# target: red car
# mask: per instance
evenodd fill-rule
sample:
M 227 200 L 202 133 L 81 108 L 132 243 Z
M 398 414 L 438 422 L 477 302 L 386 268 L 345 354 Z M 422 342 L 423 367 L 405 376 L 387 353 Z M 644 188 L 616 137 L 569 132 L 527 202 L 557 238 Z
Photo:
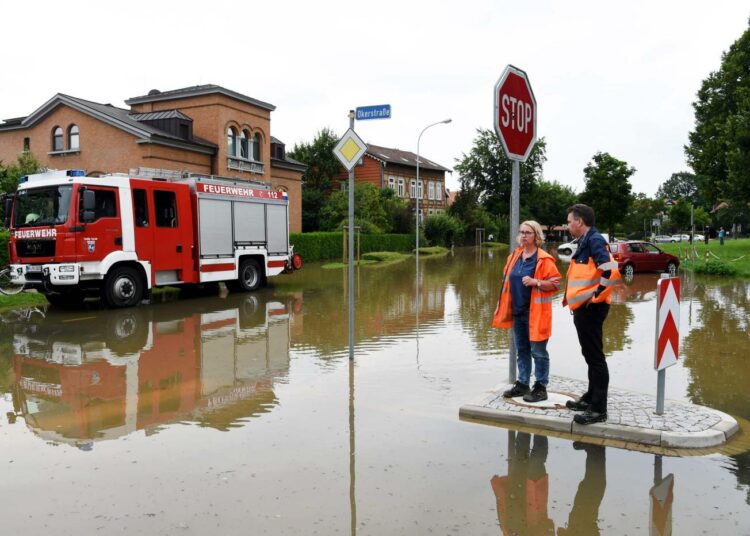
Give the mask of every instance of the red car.
M 618 267 L 622 275 L 629 278 L 636 272 L 656 271 L 661 272 L 667 272 L 671 275 L 676 275 L 679 264 L 679 260 L 676 256 L 666 253 L 656 246 L 648 242 L 638 241 L 625 241 L 610 244 L 610 250 L 614 258 L 618 263 Z

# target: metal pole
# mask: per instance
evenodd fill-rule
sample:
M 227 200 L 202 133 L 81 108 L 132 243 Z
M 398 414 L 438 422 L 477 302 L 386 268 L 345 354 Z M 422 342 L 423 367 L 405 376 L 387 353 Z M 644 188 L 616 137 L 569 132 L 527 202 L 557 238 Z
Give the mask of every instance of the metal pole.
M 348 279 L 349 301 L 349 359 L 353 361 L 354 355 L 354 294 L 353 290 L 354 278 L 354 236 L 353 232 L 354 228 L 354 167 L 349 172 L 349 178 L 348 182 L 349 190 L 348 203 L 349 201 L 348 212 L 349 227 L 348 232 Z M 351 109 L 349 113 L 350 125 L 350 129 L 354 129 L 355 112 Z
M 665 379 L 666 369 L 657 370 L 657 389 L 656 412 L 657 415 L 662 415 L 664 410 L 665 388 Z M 659 321 L 659 312 L 661 304 L 661 300 L 657 298 L 657 309 L 655 333 L 655 360 L 658 353 Z M 669 278 L 669 274 L 662 273 L 659 279 L 664 279 Z M 657 297 L 659 294 L 657 286 Z
M 510 237 L 509 242 L 511 253 L 517 245 L 516 239 L 520 223 L 519 221 L 520 203 L 520 162 L 517 160 L 513 160 L 512 177 L 510 227 Z M 510 336 L 509 353 L 509 383 L 515 383 L 517 379 L 517 349 L 512 332 Z

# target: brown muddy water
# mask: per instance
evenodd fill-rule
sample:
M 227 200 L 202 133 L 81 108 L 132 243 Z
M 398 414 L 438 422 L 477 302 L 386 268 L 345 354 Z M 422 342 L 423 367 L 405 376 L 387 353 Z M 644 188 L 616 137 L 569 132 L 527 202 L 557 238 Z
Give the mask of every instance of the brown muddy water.
M 421 310 L 417 316 L 413 260 L 386 267 L 359 267 L 356 287 L 356 348 L 353 368 L 348 361 L 345 272 L 312 264 L 256 294 L 186 297 L 125 311 L 30 309 L 3 312 L 0 327 L 0 516 L 3 534 L 556 534 L 750 534 L 750 455 L 747 431 L 718 453 L 676 457 L 585 444 L 458 420 L 458 407 L 507 377 L 507 333 L 490 330 L 504 254 L 466 249 L 422 262 Z M 746 282 L 683 276 L 680 363 L 667 371 L 667 398 L 705 404 L 750 421 L 750 285 Z M 656 274 L 639 274 L 620 290 L 605 327 L 612 386 L 655 394 L 653 363 Z M 552 374 L 584 379 L 586 373 L 571 318 L 556 299 L 550 348 Z

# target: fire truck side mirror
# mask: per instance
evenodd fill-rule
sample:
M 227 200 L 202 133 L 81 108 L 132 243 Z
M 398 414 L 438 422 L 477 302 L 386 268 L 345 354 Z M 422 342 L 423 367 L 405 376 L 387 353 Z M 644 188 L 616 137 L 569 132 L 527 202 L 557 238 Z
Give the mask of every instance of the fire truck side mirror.
M 84 190 L 82 193 L 83 207 L 81 220 L 85 223 L 91 222 L 95 220 L 95 192 L 91 190 Z
M 13 196 L 6 195 L 3 200 L 4 200 L 4 225 L 6 228 L 10 228 L 10 223 L 13 201 Z

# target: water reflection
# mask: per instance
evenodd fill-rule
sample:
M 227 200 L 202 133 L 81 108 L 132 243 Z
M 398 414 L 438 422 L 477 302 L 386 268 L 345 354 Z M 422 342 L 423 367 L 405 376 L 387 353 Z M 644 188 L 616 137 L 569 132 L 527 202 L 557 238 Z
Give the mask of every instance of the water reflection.
M 20 415 L 35 434 L 51 442 L 73 444 L 85 450 L 92 449 L 95 441 L 119 437 L 137 430 L 155 434 L 164 423 L 187 421 L 222 430 L 241 425 L 246 420 L 272 410 L 278 402 L 273 384 L 286 376 L 289 366 L 289 315 L 286 304 L 256 295 L 236 295 L 225 298 L 211 298 L 191 301 L 190 313 L 181 301 L 120 311 L 84 311 L 77 313 L 51 312 L 36 321 L 14 322 L 14 318 L 3 318 L 3 329 L 11 339 L 13 420 Z

